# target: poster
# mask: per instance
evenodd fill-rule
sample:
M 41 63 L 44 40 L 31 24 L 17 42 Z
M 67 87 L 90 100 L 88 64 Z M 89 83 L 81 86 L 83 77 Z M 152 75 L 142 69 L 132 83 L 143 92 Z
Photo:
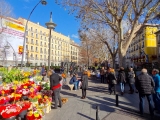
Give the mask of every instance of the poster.
M 0 47 L 1 54 L 0 52 L 1 58 L 1 60 L 13 61 L 17 61 L 19 64 L 22 58 L 22 54 L 18 54 L 18 49 L 19 51 L 18 47 L 21 46 L 23 46 L 24 36 L 24 26 L 18 21 L 13 19 L 7 18 L 0 18 L 0 44 L 1 42 Z M 4 46 L 9 46 L 9 48 L 8 49 Z M 24 57 L 25 59 L 25 56 Z

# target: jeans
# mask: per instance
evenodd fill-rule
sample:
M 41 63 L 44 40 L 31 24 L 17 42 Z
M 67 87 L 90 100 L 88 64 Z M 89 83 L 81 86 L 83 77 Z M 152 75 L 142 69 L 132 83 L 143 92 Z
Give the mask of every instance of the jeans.
M 125 83 L 123 82 L 121 82 L 120 85 L 121 92 L 124 92 Z
M 53 89 L 54 97 L 51 98 L 54 98 L 55 104 L 55 108 L 57 108 L 58 100 L 59 102 L 59 106 L 62 106 L 62 103 L 60 95 L 60 88 L 58 88 L 54 90 Z
M 152 95 L 150 94 L 139 94 L 140 103 L 139 104 L 140 113 L 143 114 L 144 112 L 145 96 L 146 96 L 148 101 L 150 114 L 153 115 L 154 115 L 154 109 L 153 104 Z
M 73 82 L 75 90 L 77 90 L 78 89 L 79 81 L 74 81 L 76 82 Z
M 104 83 L 104 75 L 101 75 L 101 83 Z
M 133 82 L 132 84 L 130 83 L 129 82 L 130 91 L 133 92 L 134 92 L 135 87 Z
M 116 93 L 116 85 L 114 84 L 109 84 L 109 90 L 111 95 L 113 91 L 115 95 Z
M 156 110 L 160 111 L 160 92 L 155 92 L 157 93 L 153 94 L 153 99 L 155 107 Z

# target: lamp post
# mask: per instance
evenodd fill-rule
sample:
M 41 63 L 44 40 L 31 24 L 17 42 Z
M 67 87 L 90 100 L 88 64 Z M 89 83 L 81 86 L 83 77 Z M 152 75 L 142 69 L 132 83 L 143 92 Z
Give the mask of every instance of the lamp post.
M 45 24 L 50 31 L 49 38 L 49 47 L 48 60 L 48 71 L 50 68 L 50 57 L 51 49 L 50 51 L 51 45 L 51 30 L 53 29 L 54 30 L 56 26 L 56 24 L 52 22 L 52 11 L 50 14 L 50 21 Z
M 34 7 L 30 13 L 26 22 L 24 35 L 23 48 L 23 50 L 21 62 L 21 69 L 23 66 L 23 62 L 25 51 L 26 35 L 26 32 L 27 28 L 26 30 L 28 23 L 28 22 L 30 18 L 30 17 L 37 6 L 41 3 L 42 5 L 46 5 L 47 4 L 46 0 L 40 0 Z

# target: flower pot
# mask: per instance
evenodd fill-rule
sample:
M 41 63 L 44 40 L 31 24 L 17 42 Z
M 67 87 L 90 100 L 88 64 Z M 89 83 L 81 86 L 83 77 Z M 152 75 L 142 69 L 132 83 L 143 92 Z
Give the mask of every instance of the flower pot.
M 16 118 L 16 116 L 13 116 L 9 118 L 5 118 L 2 120 L 15 120 Z
M 24 110 L 17 116 L 23 119 L 25 119 L 26 118 L 27 110 Z

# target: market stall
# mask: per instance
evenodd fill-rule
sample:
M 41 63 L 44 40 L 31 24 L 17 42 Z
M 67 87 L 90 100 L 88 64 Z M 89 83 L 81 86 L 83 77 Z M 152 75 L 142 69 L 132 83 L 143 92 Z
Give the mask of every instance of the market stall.
M 36 70 L 28 71 L 24 71 L 17 69 L 11 69 L 9 72 L 8 70 L 4 68 L 0 68 L 0 70 L 2 77 L 2 83 L 0 86 L 0 119 L 7 120 L 14 120 L 18 118 L 18 117 L 22 118 L 26 118 L 28 120 L 42 120 L 46 113 L 48 113 L 51 111 L 52 93 L 49 86 L 49 81 L 42 81 L 42 76 L 38 73 L 41 71 Z

